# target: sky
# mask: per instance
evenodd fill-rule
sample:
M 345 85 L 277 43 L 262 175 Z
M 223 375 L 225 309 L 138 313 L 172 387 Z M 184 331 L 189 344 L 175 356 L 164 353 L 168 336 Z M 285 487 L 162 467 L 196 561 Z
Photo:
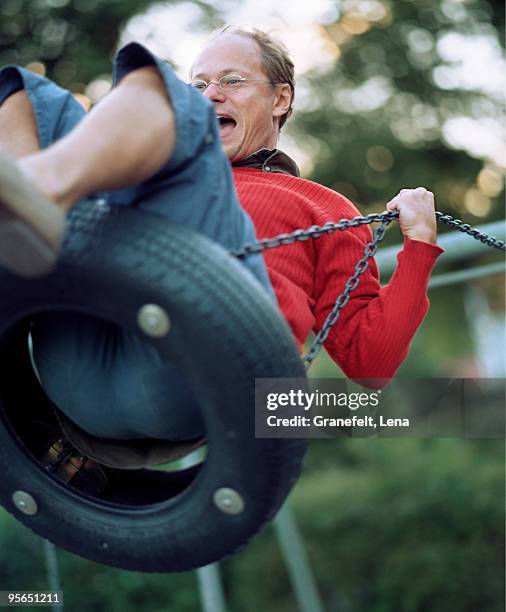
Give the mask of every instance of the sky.
M 229 24 L 250 25 L 270 31 L 284 42 L 294 59 L 298 87 L 295 110 L 310 102 L 311 94 L 305 90 L 303 75 L 309 70 L 315 68 L 323 70 L 338 58 L 340 48 L 321 37 L 321 25 L 333 22 L 351 3 L 369 19 L 381 19 L 384 5 L 377 0 L 305 0 L 301 3 L 290 0 L 246 0 L 239 2 L 232 0 L 215 0 L 212 5 L 223 10 Z M 413 30 L 410 42 L 414 48 L 435 46 L 444 64 L 434 70 L 433 79 L 439 87 L 450 90 L 456 86 L 485 93 L 492 100 L 503 101 L 506 81 L 505 59 L 494 32 L 485 26 L 471 37 L 450 31 L 436 41 L 426 30 Z M 143 43 L 160 56 L 168 58 L 173 62 L 180 77 L 187 80 L 192 60 L 211 37 L 211 32 L 202 32 L 194 25 L 201 11 L 193 2 L 184 2 L 176 5 L 161 4 L 152 6 L 146 13 L 136 16 L 129 21 L 121 37 L 121 45 L 133 40 Z M 474 157 L 491 160 L 499 166 L 506 167 L 506 154 L 504 117 L 496 117 L 495 106 L 493 113 L 481 108 L 472 116 L 449 119 L 443 127 L 443 135 L 449 146 L 465 150 Z M 279 146 L 296 157 L 303 170 L 310 165 L 310 154 L 299 148 L 285 133 Z M 355 99 L 388 100 L 388 88 L 378 80 L 371 80 L 367 97 L 355 94 Z M 462 6 L 466 0 L 443 0 L 441 4 L 457 23 L 462 17 Z M 102 88 L 107 89 L 107 84 L 102 82 Z

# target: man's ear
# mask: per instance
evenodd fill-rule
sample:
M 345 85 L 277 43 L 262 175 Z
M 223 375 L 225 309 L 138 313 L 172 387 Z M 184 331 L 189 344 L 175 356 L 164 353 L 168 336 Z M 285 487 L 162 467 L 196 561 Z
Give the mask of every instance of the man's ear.
M 273 102 L 273 117 L 280 117 L 284 115 L 290 107 L 291 99 L 292 96 L 290 84 L 275 84 L 276 91 L 276 95 Z

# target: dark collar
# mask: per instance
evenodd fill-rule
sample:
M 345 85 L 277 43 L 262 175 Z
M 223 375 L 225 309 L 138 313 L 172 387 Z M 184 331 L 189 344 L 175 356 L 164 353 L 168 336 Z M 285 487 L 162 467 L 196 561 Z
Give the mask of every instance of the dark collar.
M 277 149 L 270 150 L 266 149 L 262 149 L 232 164 L 234 168 L 251 168 L 260 169 L 265 172 L 278 172 L 287 174 L 298 177 L 300 176 L 300 172 L 296 163 L 285 153 Z

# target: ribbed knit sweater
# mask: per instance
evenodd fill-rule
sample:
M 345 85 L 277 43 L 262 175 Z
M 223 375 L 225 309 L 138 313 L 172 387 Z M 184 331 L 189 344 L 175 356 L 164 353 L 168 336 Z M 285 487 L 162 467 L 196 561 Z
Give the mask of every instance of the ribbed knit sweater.
M 410 343 L 429 308 L 427 288 L 430 275 L 437 258 L 444 250 L 438 246 L 406 238 L 398 257 L 397 267 L 389 283 L 381 288 L 377 264 L 372 260 L 331 331 L 325 345 L 326 350 L 347 376 L 354 379 L 390 379 L 408 354 Z M 354 272 L 357 261 L 363 257 L 365 245 L 373 238 L 370 226 L 362 226 L 267 251 L 264 256 L 272 284 L 280 307 L 300 346 L 305 342 L 311 331 L 320 329 L 347 280 Z M 234 168 L 233 172 L 239 200 L 252 219 L 259 239 L 359 215 L 357 208 L 342 195 L 311 181 L 281 173 L 271 173 L 251 168 Z

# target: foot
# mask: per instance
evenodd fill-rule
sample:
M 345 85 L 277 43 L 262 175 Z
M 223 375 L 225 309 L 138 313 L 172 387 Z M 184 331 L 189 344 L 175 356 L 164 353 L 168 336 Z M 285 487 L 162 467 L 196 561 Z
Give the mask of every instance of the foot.
M 44 455 L 40 459 L 47 470 L 66 483 L 69 483 L 81 490 L 90 493 L 102 493 L 106 489 L 108 482 L 105 473 L 99 464 L 84 456 L 65 439 L 59 438 L 53 442 Z
M 4 266 L 16 274 L 28 278 L 45 275 L 51 271 L 58 257 L 60 245 L 63 238 L 65 223 L 65 211 L 49 199 L 33 184 L 21 170 L 17 162 L 5 153 L 0 151 L 0 265 Z

